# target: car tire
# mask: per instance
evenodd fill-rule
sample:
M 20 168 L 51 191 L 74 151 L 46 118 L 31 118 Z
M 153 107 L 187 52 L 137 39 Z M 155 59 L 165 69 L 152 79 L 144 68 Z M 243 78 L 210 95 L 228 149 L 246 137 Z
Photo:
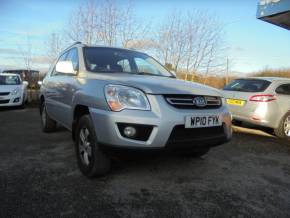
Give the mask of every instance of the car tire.
M 286 113 L 280 122 L 279 127 L 275 129 L 274 128 L 274 132 L 277 137 L 290 140 L 290 112 Z
M 92 178 L 104 175 L 110 170 L 111 166 L 111 160 L 108 155 L 104 153 L 99 144 L 97 139 L 93 123 L 90 115 L 83 115 L 78 121 L 75 133 L 75 150 L 77 157 L 78 165 L 82 174 L 88 177 Z
M 43 102 L 41 106 L 41 112 L 40 110 L 41 119 L 42 131 L 48 133 L 48 132 L 52 132 L 56 130 L 57 123 L 53 119 L 52 120 L 49 116 L 46 109 L 45 103 Z
M 204 148 L 197 149 L 184 151 L 182 152 L 182 156 L 187 157 L 189 157 L 198 158 L 203 156 L 209 152 L 210 148 L 206 147 Z
M 25 109 L 26 103 L 27 103 L 24 99 L 23 97 L 23 100 L 20 106 L 20 109 Z

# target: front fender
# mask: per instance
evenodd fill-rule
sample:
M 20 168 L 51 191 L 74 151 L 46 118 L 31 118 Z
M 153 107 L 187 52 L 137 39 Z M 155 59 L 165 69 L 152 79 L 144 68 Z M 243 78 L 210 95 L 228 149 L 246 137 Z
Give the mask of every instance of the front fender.
M 83 83 L 79 86 L 79 90 L 78 88 L 73 95 L 72 100 L 72 116 L 74 111 L 74 110 L 77 105 L 81 105 L 86 106 L 90 108 L 94 108 L 104 110 L 109 110 L 109 108 L 106 101 L 104 91 L 104 87 L 106 83 L 104 81 L 96 80 L 85 80 L 80 82 Z

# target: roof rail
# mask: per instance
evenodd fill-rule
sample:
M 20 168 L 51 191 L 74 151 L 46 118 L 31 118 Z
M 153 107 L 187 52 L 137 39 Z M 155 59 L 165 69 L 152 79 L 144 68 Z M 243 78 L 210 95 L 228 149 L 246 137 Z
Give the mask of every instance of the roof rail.
M 68 47 L 62 51 L 65 51 L 69 49 L 75 45 L 80 44 L 82 44 L 82 42 L 78 41 L 76 43 L 75 41 L 72 45 L 68 46 Z
M 82 42 L 78 41 L 77 41 L 70 46 L 72 46 L 78 44 L 82 44 Z

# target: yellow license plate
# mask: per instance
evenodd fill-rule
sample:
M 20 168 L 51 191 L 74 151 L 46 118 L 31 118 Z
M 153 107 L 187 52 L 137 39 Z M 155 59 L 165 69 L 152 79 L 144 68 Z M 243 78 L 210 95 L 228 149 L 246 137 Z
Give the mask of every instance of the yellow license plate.
M 231 105 L 244 106 L 245 102 L 244 100 L 232 99 L 227 99 L 226 102 L 227 100 L 227 104 Z

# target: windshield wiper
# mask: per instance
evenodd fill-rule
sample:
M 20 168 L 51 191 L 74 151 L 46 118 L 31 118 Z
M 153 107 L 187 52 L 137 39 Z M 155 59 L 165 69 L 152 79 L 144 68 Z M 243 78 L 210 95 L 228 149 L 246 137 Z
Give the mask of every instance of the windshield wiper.
M 175 78 L 172 76 L 166 76 L 158 74 L 156 74 L 145 72 L 137 72 L 133 74 L 142 75 L 156 76 L 165 77 L 170 77 Z

